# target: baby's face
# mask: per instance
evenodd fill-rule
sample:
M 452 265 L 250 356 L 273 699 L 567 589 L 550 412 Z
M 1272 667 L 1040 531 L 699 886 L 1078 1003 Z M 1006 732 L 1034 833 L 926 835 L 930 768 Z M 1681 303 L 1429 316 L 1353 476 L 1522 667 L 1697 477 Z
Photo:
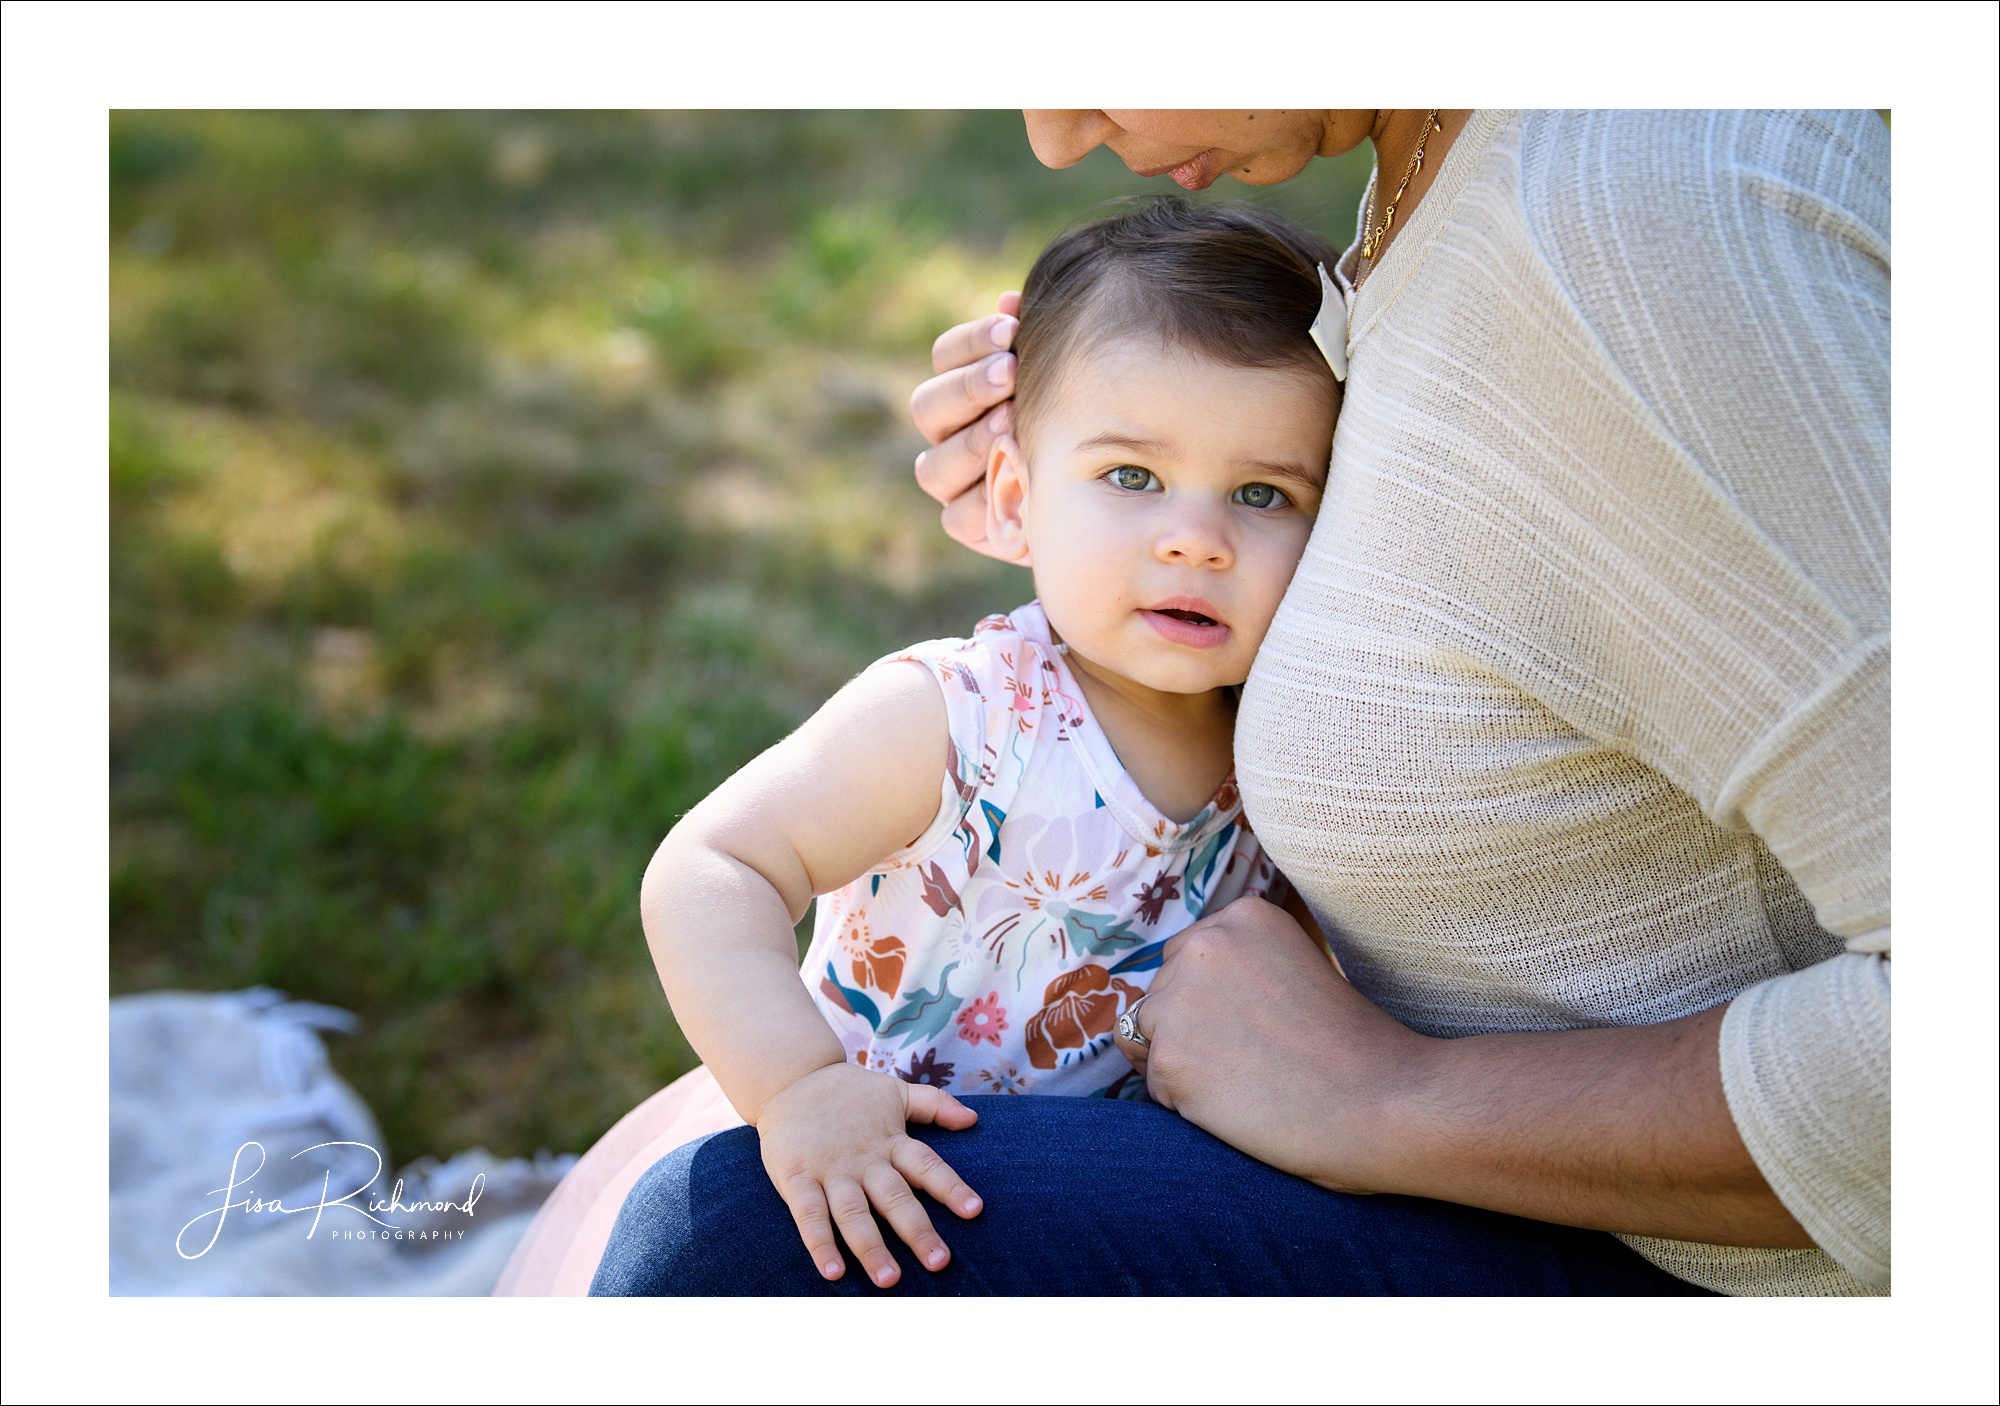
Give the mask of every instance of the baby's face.
M 1024 448 L 997 451 L 992 483 L 993 531 L 1017 536 L 1034 569 L 1038 594 L 1058 635 L 1085 658 L 1150 688 L 1181 694 L 1243 682 L 1304 549 L 1324 490 L 1337 403 L 1331 383 L 1296 371 L 1229 367 L 1177 349 L 1126 344 L 1078 350 L 1055 395 L 1034 414 Z

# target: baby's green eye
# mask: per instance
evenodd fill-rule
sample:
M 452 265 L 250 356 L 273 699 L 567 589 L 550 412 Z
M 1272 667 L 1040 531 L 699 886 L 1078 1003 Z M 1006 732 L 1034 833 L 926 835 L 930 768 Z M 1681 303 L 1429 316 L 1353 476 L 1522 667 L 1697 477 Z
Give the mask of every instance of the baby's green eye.
M 1155 475 L 1151 471 L 1131 466 L 1121 466 L 1111 470 L 1108 476 L 1115 485 L 1123 489 L 1136 492 L 1145 491 L 1157 482 Z
M 1286 505 L 1289 501 L 1283 492 L 1268 484 L 1252 483 L 1240 487 L 1233 496 L 1235 501 L 1255 509 L 1268 509 Z

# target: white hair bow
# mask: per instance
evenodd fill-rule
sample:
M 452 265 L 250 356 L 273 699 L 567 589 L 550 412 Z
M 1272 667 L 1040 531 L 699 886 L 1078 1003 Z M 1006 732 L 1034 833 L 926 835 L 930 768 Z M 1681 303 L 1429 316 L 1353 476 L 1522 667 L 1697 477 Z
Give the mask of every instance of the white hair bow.
M 1318 268 L 1323 294 L 1321 309 L 1310 329 L 1310 335 L 1320 349 L 1336 379 L 1343 383 L 1348 376 L 1347 313 L 1345 300 L 1322 263 Z

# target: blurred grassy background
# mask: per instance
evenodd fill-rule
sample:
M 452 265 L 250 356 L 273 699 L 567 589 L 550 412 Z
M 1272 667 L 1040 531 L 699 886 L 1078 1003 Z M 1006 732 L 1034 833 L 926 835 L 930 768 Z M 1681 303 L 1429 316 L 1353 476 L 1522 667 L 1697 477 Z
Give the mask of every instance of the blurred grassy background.
M 1105 151 L 1062 173 L 1035 163 L 1015 112 L 650 114 L 114 114 L 111 122 L 112 966 L 114 991 L 268 985 L 359 1012 L 362 1032 L 336 1043 L 336 1063 L 376 1109 L 397 1160 L 481 1144 L 501 1155 L 583 1149 L 626 1109 L 695 1063 L 660 994 L 636 919 L 636 884 L 653 845 L 682 812 L 875 656 L 1025 600 L 1027 576 L 951 547 L 909 472 L 921 444 L 903 409 L 936 334 L 1017 284 L 1046 237 L 1105 197 L 1147 188 Z M 1371 157 L 1365 149 L 1267 192 L 1225 184 L 1210 197 L 1264 199 L 1345 244 Z

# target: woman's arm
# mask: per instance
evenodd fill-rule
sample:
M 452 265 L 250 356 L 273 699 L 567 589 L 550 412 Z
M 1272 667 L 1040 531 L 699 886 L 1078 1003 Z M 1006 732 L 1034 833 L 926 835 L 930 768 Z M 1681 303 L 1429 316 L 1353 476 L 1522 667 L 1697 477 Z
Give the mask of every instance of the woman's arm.
M 1605 460 L 1601 501 L 1650 516 L 1653 531 L 1574 578 L 1578 592 L 1645 612 L 1653 627 L 1605 631 L 1592 674 L 1621 698 L 1612 733 L 1691 798 L 1723 832 L 1755 833 L 1810 906 L 1810 928 L 1785 915 L 1790 900 L 1766 886 L 1765 901 L 1788 968 L 1735 995 L 1718 1030 L 1720 1078 L 1738 1134 L 1772 1189 L 1820 1247 L 1856 1278 L 1881 1289 L 1890 1284 L 1890 326 L 1890 141 L 1878 114 L 1865 112 L 1598 112 L 1531 115 L 1522 134 L 1521 207 L 1553 281 L 1682 466 L 1646 456 Z M 1589 709 L 1551 704 L 1587 732 Z
M 828 1279 L 844 1272 L 832 1231 L 836 1225 L 876 1284 L 891 1285 L 900 1274 L 873 1222 L 871 1204 L 932 1270 L 948 1263 L 949 1253 L 910 1188 L 919 1185 L 961 1216 L 976 1214 L 980 1201 L 941 1158 L 903 1132 L 907 1120 L 967 1128 L 976 1117 L 948 1094 L 852 1066 L 799 978 L 793 928 L 813 897 L 849 883 L 923 833 L 938 811 L 949 736 L 940 688 L 925 669 L 883 667 L 852 681 L 799 730 L 745 767 L 688 814 L 658 848 L 642 882 L 641 916 L 663 985 L 684 1032 L 738 1112 L 758 1128 L 766 1169 L 800 1225 L 801 1238 Z
M 1268 1163 L 1334 1189 L 1419 1195 L 1576 1226 L 1729 1245 L 1806 1248 L 1813 1242 L 1768 1187 L 1739 1136 L 1724 1095 L 1716 1046 L 1722 1008 L 1654 1026 L 1434 1039 L 1404 1028 L 1343 980 L 1289 915 L 1264 902 L 1243 899 L 1174 939 L 1139 1018 L 1152 1050 L 1119 1045 L 1146 1073 L 1152 1095 L 1218 1137 Z

